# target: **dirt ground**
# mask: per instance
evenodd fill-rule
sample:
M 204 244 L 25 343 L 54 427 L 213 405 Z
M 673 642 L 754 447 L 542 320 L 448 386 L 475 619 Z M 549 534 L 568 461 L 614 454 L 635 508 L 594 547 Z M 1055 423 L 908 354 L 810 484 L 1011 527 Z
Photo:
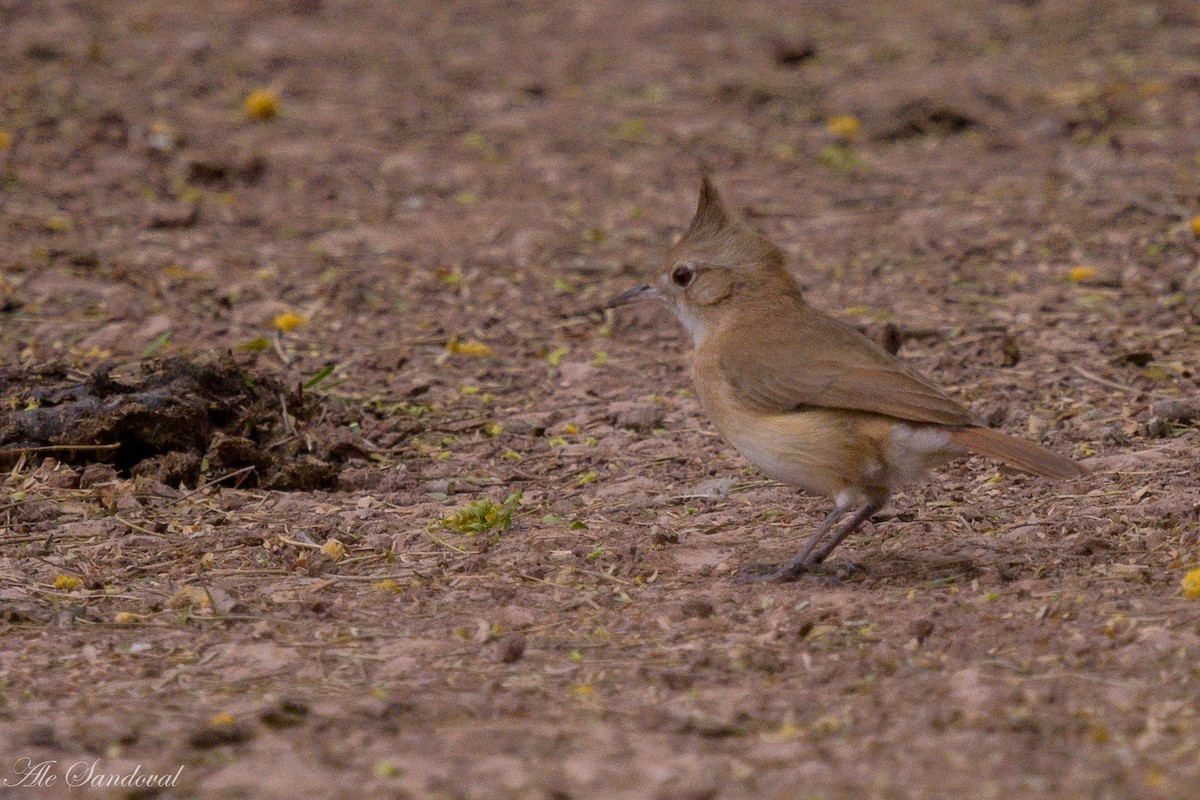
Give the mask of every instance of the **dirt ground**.
M 1200 777 L 1200 602 L 1181 591 L 1183 574 L 1200 565 L 1200 439 L 1186 407 L 1200 385 L 1200 246 L 1189 221 L 1200 212 L 1200 7 L 1189 0 L 965 2 L 513 2 L 0 0 L 0 596 L 0 797 L 292 798 L 1194 798 Z M 878 336 L 901 331 L 901 353 L 995 425 L 1084 460 L 1093 477 L 1058 485 L 975 460 L 957 462 L 905 493 L 835 556 L 864 568 L 832 580 L 749 586 L 732 579 L 738 565 L 786 558 L 827 505 L 764 479 L 715 434 L 690 392 L 683 335 L 663 309 L 596 310 L 651 271 L 691 216 L 702 163 L 748 222 L 785 248 L 811 301 Z M 179 773 L 174 788 L 68 787 L 83 763 L 95 777 Z M 220 382 L 174 383 L 190 367 L 219 370 Z M 46 761 L 55 783 L 20 773 Z M 276 482 L 299 461 L 316 470 Z

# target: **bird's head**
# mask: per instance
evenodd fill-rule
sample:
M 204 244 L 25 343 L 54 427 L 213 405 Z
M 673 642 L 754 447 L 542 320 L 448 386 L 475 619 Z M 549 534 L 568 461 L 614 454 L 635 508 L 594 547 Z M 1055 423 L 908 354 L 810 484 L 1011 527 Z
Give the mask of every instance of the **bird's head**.
M 688 229 L 665 256 L 659 269 L 650 282 L 627 291 L 610 300 L 606 307 L 615 307 L 651 298 L 665 299 L 697 344 L 728 315 L 744 310 L 758 299 L 776 296 L 781 292 L 798 293 L 799 289 L 783 267 L 783 253 L 765 239 L 742 224 L 729 214 L 709 178 L 705 176 L 702 181 L 697 209 Z

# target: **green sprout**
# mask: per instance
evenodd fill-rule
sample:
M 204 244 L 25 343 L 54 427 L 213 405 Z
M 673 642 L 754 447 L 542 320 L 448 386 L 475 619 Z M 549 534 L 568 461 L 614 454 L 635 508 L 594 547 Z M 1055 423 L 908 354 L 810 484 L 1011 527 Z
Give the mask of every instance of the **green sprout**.
M 497 534 L 507 531 L 511 526 L 513 513 L 521 501 L 521 492 L 510 494 L 500 506 L 487 498 L 473 502 L 456 510 L 442 519 L 439 523 L 441 527 L 450 529 L 466 535 L 474 536 L 494 529 Z

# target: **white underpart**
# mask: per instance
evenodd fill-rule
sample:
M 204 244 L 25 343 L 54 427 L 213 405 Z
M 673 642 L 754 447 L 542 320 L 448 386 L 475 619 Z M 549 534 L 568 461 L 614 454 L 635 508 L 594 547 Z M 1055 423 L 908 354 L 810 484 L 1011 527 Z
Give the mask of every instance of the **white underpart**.
M 695 346 L 699 346 L 706 336 L 708 330 L 701 321 L 698 316 L 692 313 L 680 303 L 673 303 L 672 307 L 681 323 L 691 335 Z
M 890 443 L 885 452 L 890 487 L 910 484 L 920 479 L 928 469 L 943 462 L 956 453 L 956 448 L 951 446 L 949 432 L 931 427 L 915 427 L 900 423 L 891 428 Z
M 866 501 L 866 497 L 862 491 L 855 488 L 847 488 L 840 492 L 835 498 L 835 502 L 838 507 L 844 510 L 851 510 L 863 505 Z

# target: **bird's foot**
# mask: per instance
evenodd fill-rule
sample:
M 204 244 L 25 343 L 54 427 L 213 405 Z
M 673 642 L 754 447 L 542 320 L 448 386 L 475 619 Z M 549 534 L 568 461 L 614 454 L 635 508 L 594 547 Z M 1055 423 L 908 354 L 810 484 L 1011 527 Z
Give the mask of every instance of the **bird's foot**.
M 851 561 L 839 561 L 832 564 L 825 564 L 823 568 L 831 573 L 834 577 L 845 579 L 853 575 L 866 574 L 866 570 L 861 564 Z
M 803 563 L 797 564 L 791 562 L 784 564 L 752 564 L 742 567 L 737 574 L 738 581 L 745 583 L 778 583 L 795 581 L 804 576 L 810 576 L 826 583 L 840 585 L 843 580 L 855 573 L 866 572 L 862 566 L 854 562 L 839 562 L 832 564 Z
M 748 583 L 766 583 L 795 581 L 809 569 L 804 564 L 794 565 L 790 563 L 781 565 L 760 563 L 746 565 L 737 572 L 737 578 L 739 582 Z

